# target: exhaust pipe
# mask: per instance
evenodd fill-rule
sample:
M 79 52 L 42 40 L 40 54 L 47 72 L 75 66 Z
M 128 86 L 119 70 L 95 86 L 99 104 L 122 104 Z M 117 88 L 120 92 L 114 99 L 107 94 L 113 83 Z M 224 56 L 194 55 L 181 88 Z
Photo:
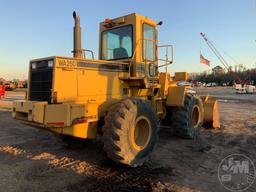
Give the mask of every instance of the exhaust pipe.
M 83 51 L 81 45 L 81 34 L 80 19 L 79 14 L 78 16 L 74 10 L 73 15 L 73 16 L 75 23 L 75 25 L 73 29 L 73 57 L 76 58 L 83 58 Z

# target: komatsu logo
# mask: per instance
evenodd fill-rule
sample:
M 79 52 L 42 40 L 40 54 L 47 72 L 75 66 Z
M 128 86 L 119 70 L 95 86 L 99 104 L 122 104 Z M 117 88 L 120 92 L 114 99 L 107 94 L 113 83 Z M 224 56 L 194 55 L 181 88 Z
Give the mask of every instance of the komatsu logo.
M 58 61 L 59 67 L 61 67 L 76 68 L 77 66 L 77 65 L 76 61 L 72 60 L 61 59 Z

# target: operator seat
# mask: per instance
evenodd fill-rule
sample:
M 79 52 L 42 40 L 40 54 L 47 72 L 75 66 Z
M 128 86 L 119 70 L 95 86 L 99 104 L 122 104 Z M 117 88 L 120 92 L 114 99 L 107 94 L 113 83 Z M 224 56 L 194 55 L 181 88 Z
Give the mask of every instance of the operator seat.
M 113 51 L 113 59 L 128 58 L 128 53 L 126 49 L 124 48 L 115 48 Z

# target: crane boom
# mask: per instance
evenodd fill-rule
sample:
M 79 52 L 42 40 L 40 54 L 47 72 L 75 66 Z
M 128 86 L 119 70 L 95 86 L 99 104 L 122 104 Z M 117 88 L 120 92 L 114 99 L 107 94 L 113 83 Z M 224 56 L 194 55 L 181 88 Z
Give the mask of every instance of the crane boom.
M 210 40 L 206 37 L 204 33 L 201 32 L 200 34 L 205 41 L 206 43 L 212 51 L 220 61 L 227 70 L 235 79 L 236 80 L 240 83 L 242 82 L 242 81 L 238 75 L 233 71 L 227 62 L 224 58 L 216 48 Z

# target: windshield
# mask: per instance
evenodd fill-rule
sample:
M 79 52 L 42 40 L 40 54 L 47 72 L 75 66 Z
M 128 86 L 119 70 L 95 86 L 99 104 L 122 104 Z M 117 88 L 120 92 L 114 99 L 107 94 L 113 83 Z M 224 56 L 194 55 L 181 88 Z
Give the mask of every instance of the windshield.
M 102 35 L 102 49 L 101 47 L 102 54 L 101 59 L 106 60 L 124 59 L 129 58 L 132 56 L 132 28 L 131 24 L 126 26 L 108 30 L 103 32 Z

